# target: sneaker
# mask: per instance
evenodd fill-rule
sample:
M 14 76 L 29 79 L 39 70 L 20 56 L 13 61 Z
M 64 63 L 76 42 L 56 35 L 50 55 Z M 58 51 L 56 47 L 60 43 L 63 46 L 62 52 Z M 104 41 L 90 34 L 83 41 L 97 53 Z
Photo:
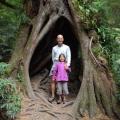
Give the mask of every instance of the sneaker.
M 59 96 L 58 101 L 57 99 L 57 104 L 61 104 L 62 100 L 62 96 Z
M 66 103 L 66 99 L 63 95 L 62 100 L 64 105 Z
M 59 99 L 57 102 L 57 104 L 61 104 L 61 100 Z
M 55 100 L 55 97 L 49 97 L 48 101 L 51 103 Z

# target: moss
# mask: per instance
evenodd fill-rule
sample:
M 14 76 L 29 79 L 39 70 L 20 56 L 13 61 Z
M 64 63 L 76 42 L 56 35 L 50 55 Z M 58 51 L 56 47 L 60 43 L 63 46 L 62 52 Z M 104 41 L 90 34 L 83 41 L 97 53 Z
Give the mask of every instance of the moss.
M 23 66 L 21 64 L 18 70 L 16 78 L 18 81 L 19 82 L 24 83 L 25 80 L 24 79 Z

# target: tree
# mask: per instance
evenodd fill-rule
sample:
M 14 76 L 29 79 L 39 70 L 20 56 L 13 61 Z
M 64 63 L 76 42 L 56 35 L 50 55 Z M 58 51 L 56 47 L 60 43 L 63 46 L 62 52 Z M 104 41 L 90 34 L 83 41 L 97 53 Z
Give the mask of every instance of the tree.
M 30 75 L 37 73 L 41 69 L 50 61 L 51 55 L 50 50 L 55 43 L 54 39 L 58 33 L 63 33 L 67 39 L 66 43 L 68 43 L 72 48 L 72 52 L 77 56 L 79 55 L 76 53 L 80 49 L 82 54 L 83 72 L 81 86 L 75 102 L 73 106 L 73 118 L 78 119 L 86 113 L 88 113 L 90 117 L 94 117 L 96 114 L 96 112 L 99 108 L 101 112 L 105 113 L 110 116 L 120 118 L 119 113 L 117 109 L 117 102 L 115 96 L 115 85 L 108 71 L 109 71 L 105 64 L 102 64 L 102 59 L 101 62 L 97 60 L 92 52 L 91 47 L 94 36 L 89 36 L 84 30 L 80 22 L 80 18 L 77 14 L 71 1 L 65 0 L 35 0 L 37 1 L 31 0 L 26 0 L 24 3 L 25 9 L 27 13 L 32 19 L 31 23 L 23 25 L 21 27 L 19 34 L 18 42 L 17 42 L 15 50 L 13 54 L 10 62 L 12 65 L 12 76 L 16 76 L 17 72 L 23 67 L 23 75 L 25 82 L 25 86 L 28 96 L 34 100 L 35 96 L 31 86 L 30 79 Z M 70 40 L 71 37 L 73 37 L 73 40 Z M 76 46 L 79 47 L 80 48 L 76 48 Z M 37 64 L 37 69 L 36 67 Z

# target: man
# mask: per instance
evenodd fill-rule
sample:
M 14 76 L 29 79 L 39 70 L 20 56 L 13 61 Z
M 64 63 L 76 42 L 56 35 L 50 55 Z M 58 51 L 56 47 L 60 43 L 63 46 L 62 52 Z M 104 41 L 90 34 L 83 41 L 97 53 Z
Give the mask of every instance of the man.
M 49 102 L 53 102 L 55 98 L 55 80 L 52 79 L 52 70 L 53 70 L 55 65 L 59 58 L 60 53 L 61 54 L 64 54 L 66 58 L 67 64 L 67 66 L 70 66 L 71 60 L 71 54 L 70 47 L 64 44 L 63 45 L 64 39 L 63 35 L 60 35 L 60 33 L 57 37 L 57 42 L 58 44 L 52 48 L 52 57 L 53 65 L 50 72 L 51 80 L 51 94 L 52 94 L 50 98 L 49 97 Z

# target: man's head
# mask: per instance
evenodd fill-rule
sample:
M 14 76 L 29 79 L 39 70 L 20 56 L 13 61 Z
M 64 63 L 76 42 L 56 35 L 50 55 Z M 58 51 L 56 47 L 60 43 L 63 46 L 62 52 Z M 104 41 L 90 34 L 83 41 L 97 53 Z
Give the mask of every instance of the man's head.
M 62 45 L 64 40 L 64 39 L 63 35 L 59 34 L 58 36 L 57 34 L 57 41 L 58 45 Z

